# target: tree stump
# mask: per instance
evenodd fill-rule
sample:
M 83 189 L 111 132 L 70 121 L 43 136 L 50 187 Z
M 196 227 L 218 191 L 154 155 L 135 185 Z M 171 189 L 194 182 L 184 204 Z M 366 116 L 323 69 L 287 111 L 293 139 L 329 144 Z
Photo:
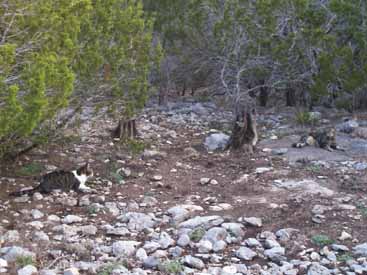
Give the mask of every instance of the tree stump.
M 133 139 L 135 139 L 137 135 L 136 119 L 131 119 L 129 120 L 120 120 L 117 127 L 116 128 L 113 132 L 113 136 L 114 138 L 118 138 L 122 140 Z
M 163 88 L 161 87 L 158 94 L 158 105 L 161 106 L 166 104 L 167 102 L 167 92 L 166 88 Z
M 261 107 L 266 107 L 268 100 L 269 96 L 269 92 L 267 87 L 261 87 L 260 89 L 259 102 Z
M 256 113 L 253 108 L 251 111 L 244 109 L 238 111 L 235 120 L 231 137 L 227 146 L 226 149 L 230 149 L 237 150 L 244 149 L 252 154 L 253 150 L 257 143 L 258 139 L 256 119 Z
M 292 88 L 288 88 L 288 90 L 286 92 L 286 106 L 288 106 L 293 107 L 297 105 L 296 91 L 293 89 Z
M 108 81 L 111 80 L 111 65 L 109 64 L 104 64 L 103 67 L 103 75 L 104 81 Z

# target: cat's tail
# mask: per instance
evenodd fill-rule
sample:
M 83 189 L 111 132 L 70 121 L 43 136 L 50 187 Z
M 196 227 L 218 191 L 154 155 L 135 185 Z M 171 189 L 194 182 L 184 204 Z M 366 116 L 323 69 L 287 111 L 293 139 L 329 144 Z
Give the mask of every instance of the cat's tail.
M 32 189 L 29 189 L 18 191 L 13 192 L 9 193 L 9 196 L 17 197 L 25 195 L 32 195 L 39 190 L 39 186 L 36 187 Z

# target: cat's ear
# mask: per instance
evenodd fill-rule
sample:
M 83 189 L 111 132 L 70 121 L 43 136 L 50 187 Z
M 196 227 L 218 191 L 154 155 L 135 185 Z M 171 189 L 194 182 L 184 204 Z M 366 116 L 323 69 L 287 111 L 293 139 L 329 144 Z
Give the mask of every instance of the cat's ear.
M 89 161 L 87 161 L 85 165 L 86 174 L 89 176 L 93 176 L 93 170 L 91 169 Z

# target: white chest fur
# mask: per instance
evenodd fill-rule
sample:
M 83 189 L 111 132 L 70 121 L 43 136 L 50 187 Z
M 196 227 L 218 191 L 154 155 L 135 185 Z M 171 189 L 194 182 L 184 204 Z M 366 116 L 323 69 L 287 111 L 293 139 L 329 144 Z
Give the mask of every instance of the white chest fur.
M 82 189 L 86 189 L 90 188 L 85 185 L 85 184 L 88 178 L 86 175 L 78 175 L 76 170 L 72 171 L 72 172 L 76 178 L 77 178 L 80 183 L 80 184 L 79 188 Z

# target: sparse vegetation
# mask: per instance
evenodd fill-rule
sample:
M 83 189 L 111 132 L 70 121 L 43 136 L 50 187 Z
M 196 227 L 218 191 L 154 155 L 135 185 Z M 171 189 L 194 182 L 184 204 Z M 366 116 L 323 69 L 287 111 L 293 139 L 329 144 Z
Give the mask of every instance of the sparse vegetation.
M 298 111 L 295 116 L 295 122 L 303 126 L 309 125 L 313 125 L 316 122 L 311 115 L 310 112 L 306 111 Z
M 37 162 L 33 162 L 29 164 L 26 164 L 18 170 L 16 174 L 20 175 L 21 176 L 31 176 L 38 175 L 42 172 L 44 168 L 43 165 Z
M 21 268 L 28 265 L 35 265 L 35 262 L 32 256 L 24 255 L 17 257 L 15 263 L 16 261 L 16 266 L 20 268 Z
M 165 263 L 164 262 L 163 268 L 165 273 L 170 274 L 178 274 L 184 270 L 183 267 L 182 263 L 181 263 L 178 261 L 169 261 Z
M 345 252 L 341 254 L 340 253 L 337 257 L 337 260 L 340 262 L 346 262 L 350 260 L 353 260 L 353 254 L 349 252 Z
M 119 184 L 124 184 L 125 180 L 124 182 L 124 178 L 120 173 L 113 171 L 111 171 L 110 174 L 111 179 Z
M 364 205 L 360 203 L 357 204 L 357 209 L 359 210 L 363 217 L 364 216 L 366 219 L 367 217 L 367 206 Z
M 89 215 L 93 215 L 98 213 L 99 210 L 98 207 L 92 204 L 93 205 L 91 205 L 88 207 L 88 211 Z
M 307 166 L 306 169 L 307 170 L 313 173 L 320 173 L 322 170 L 322 166 L 321 166 L 317 164 L 311 164 Z
M 139 140 L 128 139 L 125 143 L 128 150 L 130 152 L 134 155 L 138 155 L 142 153 L 145 149 L 149 147 L 147 143 L 143 141 Z
M 200 227 L 195 229 L 190 233 L 190 239 L 195 242 L 199 242 L 203 236 L 204 236 L 206 232 L 204 228 Z
M 65 146 L 69 144 L 77 144 L 81 142 L 81 137 L 79 135 L 73 134 L 71 135 L 63 135 L 59 137 L 58 137 L 53 141 L 57 144 L 62 145 L 60 146 Z
M 118 267 L 122 267 L 126 268 L 127 267 L 127 263 L 124 261 L 120 262 L 112 263 L 107 264 L 104 266 L 102 268 L 98 273 L 98 275 L 111 275 L 113 271 L 114 270 L 120 268 Z
M 316 245 L 320 247 L 326 246 L 334 243 L 334 239 L 333 241 L 329 236 L 321 234 L 317 235 L 316 235 L 311 238 L 312 242 Z
M 110 180 L 119 184 L 123 184 L 125 182 L 124 180 L 124 176 L 120 173 L 118 168 L 117 168 L 116 164 L 112 162 L 108 164 L 108 175 Z

